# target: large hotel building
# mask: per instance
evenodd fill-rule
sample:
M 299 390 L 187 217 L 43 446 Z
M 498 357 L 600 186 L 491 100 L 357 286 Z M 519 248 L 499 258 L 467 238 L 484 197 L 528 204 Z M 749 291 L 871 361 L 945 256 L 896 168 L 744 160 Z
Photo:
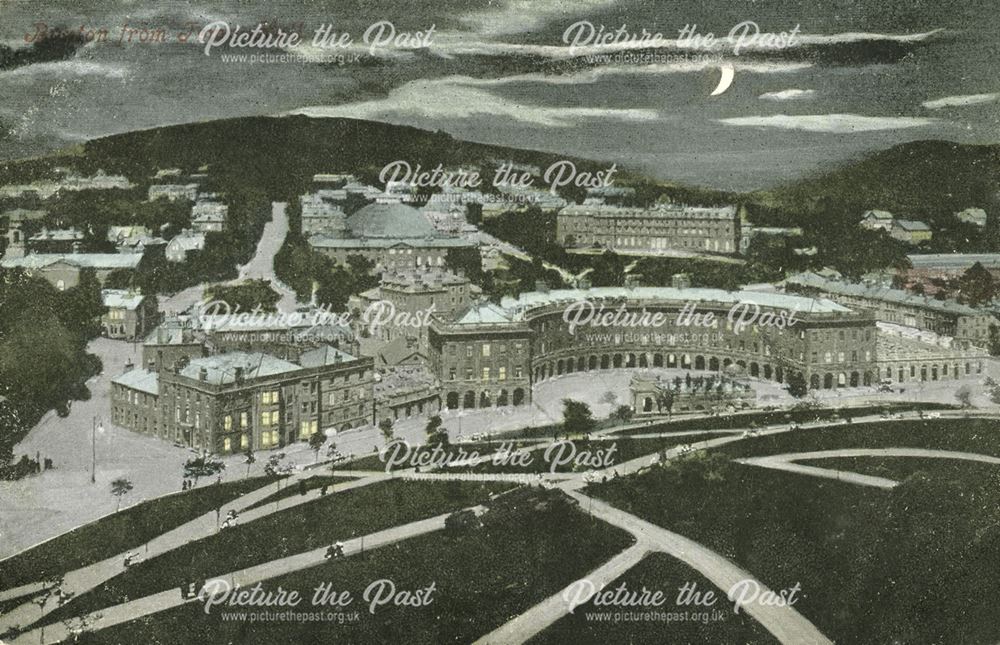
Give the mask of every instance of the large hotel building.
M 286 358 L 259 351 L 242 351 L 225 348 L 223 335 L 196 336 L 189 327 L 166 322 L 147 339 L 142 366 L 131 368 L 112 381 L 111 403 L 113 424 L 212 453 L 225 454 L 280 447 L 309 438 L 313 433 L 349 429 L 374 423 L 374 358 L 356 357 L 332 346 L 314 343 L 299 344 L 299 353 L 286 352 Z M 282 342 L 273 348 L 287 350 L 290 346 Z
M 564 208 L 557 213 L 557 241 L 567 248 L 604 248 L 622 252 L 655 253 L 671 250 L 727 254 L 736 254 L 740 247 L 740 220 L 735 206 L 711 207 L 696 207 L 673 204 L 659 204 L 651 208 L 623 207 L 599 203 L 585 203 Z

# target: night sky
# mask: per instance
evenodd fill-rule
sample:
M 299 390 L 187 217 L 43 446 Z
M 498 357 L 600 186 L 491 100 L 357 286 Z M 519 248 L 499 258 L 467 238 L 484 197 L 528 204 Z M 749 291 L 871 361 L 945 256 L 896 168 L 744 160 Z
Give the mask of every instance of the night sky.
M 12 48 L 23 48 L 42 22 L 49 28 L 107 29 L 107 41 L 83 45 L 68 60 L 22 64 L 0 71 L 0 158 L 32 156 L 107 134 L 162 125 L 246 115 L 278 115 L 292 112 L 371 119 L 443 130 L 461 138 L 615 161 L 665 179 L 731 189 L 763 188 L 908 140 L 939 139 L 994 144 L 1000 136 L 1000 17 L 995 0 L 777 0 L 712 2 L 687 0 L 653 2 L 604 0 L 475 2 L 453 0 L 388 2 L 286 0 L 268 3 L 267 11 L 244 1 L 139 3 L 122 0 L 39 2 L 0 0 L 0 41 Z M 222 60 L 225 54 L 281 54 L 283 50 L 213 49 L 208 56 L 196 37 L 200 27 L 214 20 L 249 28 L 263 21 L 301 33 L 307 44 L 285 49 L 300 59 L 272 64 Z M 657 53 L 660 62 L 632 62 L 619 57 L 629 46 L 592 47 L 570 56 L 562 34 L 579 20 L 610 29 L 663 34 L 662 43 L 632 53 Z M 794 46 L 768 50 L 751 44 L 736 55 L 725 34 L 744 21 L 754 21 L 763 33 L 799 31 Z M 423 49 L 382 47 L 371 56 L 363 40 L 365 29 L 380 21 L 390 21 L 398 33 L 434 32 Z M 308 43 L 323 23 L 352 37 L 352 47 L 319 49 Z M 678 31 L 694 24 L 699 35 L 714 33 L 721 42 L 712 50 L 678 48 Z M 164 30 L 166 42 L 126 42 L 124 26 Z M 709 96 L 720 80 L 722 64 L 736 69 L 732 88 L 718 96 Z M 195 36 L 179 42 L 194 26 Z

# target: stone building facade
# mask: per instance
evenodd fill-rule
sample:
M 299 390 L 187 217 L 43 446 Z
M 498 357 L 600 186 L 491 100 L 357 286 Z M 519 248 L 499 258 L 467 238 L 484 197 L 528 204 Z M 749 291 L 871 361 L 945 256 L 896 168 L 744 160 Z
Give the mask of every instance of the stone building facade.
M 313 433 L 344 430 L 373 423 L 373 361 L 369 358 L 356 358 L 328 346 L 304 352 L 295 363 L 265 354 L 237 352 L 180 360 L 170 368 L 155 372 L 145 369 L 130 370 L 113 380 L 111 400 L 113 422 L 124 427 L 211 453 L 230 454 L 251 450 L 278 448 L 299 441 L 306 441 Z
M 671 250 L 711 253 L 734 254 L 739 252 L 741 235 L 736 206 L 712 207 L 695 207 L 672 204 L 660 204 L 650 208 L 626 207 L 589 203 L 564 207 L 557 215 L 557 239 L 564 247 L 600 247 L 622 252 L 653 254 Z

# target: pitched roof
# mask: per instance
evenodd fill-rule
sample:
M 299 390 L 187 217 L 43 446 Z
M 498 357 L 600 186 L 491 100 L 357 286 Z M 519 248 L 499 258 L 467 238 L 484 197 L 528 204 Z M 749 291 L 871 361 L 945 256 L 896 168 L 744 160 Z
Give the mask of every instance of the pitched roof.
M 0 263 L 4 268 L 40 269 L 59 262 L 82 268 L 109 269 L 126 268 L 136 268 L 142 259 L 141 254 L 121 253 L 102 254 L 94 253 L 68 253 L 66 254 L 30 254 L 22 258 L 5 259 Z
M 149 394 L 158 395 L 158 374 L 145 369 L 132 369 L 112 379 L 112 383 L 124 386 L 132 389 L 141 391 Z
M 128 290 L 102 289 L 102 299 L 104 306 L 111 308 L 120 309 L 134 310 L 139 307 L 145 298 L 142 293 Z
M 490 302 L 473 303 L 465 312 L 458 317 L 454 324 L 461 325 L 500 324 L 512 322 L 512 318 L 504 309 Z
M 259 378 L 301 370 L 300 366 L 279 358 L 261 353 L 231 352 L 192 360 L 181 370 L 180 374 L 189 378 L 200 380 L 200 373 L 203 368 L 206 374 L 206 382 L 217 385 L 234 383 L 237 369 L 242 368 L 245 379 Z
M 300 356 L 299 361 L 302 367 L 310 368 L 357 360 L 354 356 L 328 345 L 325 345 L 318 348 L 305 352 Z

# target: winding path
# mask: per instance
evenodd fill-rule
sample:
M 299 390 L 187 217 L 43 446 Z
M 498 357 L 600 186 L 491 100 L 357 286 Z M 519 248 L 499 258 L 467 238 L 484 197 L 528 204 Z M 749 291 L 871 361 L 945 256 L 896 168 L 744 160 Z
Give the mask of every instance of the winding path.
M 867 486 L 889 489 L 897 486 L 900 482 L 890 479 L 846 471 L 799 464 L 795 461 L 834 458 L 883 457 L 905 457 L 961 460 L 1000 465 L 1000 458 L 976 453 L 914 448 L 886 448 L 882 449 L 836 449 L 821 451 L 790 453 L 758 457 L 735 459 L 737 463 L 830 479 Z

